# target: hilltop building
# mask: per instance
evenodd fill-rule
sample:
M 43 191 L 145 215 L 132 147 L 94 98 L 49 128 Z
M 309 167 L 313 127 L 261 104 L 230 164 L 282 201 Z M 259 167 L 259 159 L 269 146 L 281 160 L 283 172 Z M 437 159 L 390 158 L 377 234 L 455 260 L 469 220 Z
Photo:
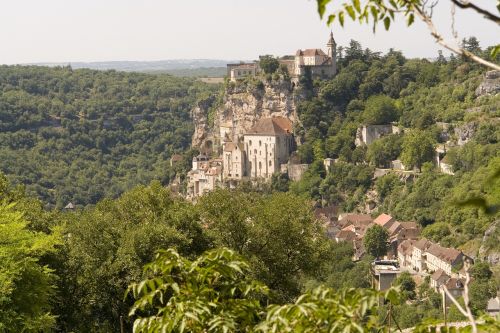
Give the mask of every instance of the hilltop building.
M 294 81 L 298 81 L 299 77 L 305 74 L 309 71 L 312 77 L 327 78 L 331 78 L 337 74 L 336 43 L 331 32 L 327 44 L 327 52 L 317 48 L 313 49 L 297 50 L 294 56 L 290 54 L 279 59 L 280 65 L 286 66 L 288 72 Z M 255 76 L 262 71 L 256 61 L 251 63 L 239 63 L 227 65 L 227 77 L 234 82 L 249 76 Z

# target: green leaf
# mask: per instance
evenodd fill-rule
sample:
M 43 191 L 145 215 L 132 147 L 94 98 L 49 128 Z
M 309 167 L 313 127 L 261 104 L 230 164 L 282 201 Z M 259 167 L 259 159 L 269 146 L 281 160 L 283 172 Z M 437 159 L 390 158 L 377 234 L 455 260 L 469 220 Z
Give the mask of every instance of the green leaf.
M 360 13 L 361 11 L 360 0 L 353 0 L 353 5 L 357 12 Z
M 335 14 L 330 14 L 332 15 L 329 15 L 327 22 L 328 25 L 332 25 L 331 24 L 334 20 L 336 16 Z
M 343 28 L 344 24 L 344 12 L 339 12 L 338 16 L 339 22 Z
M 413 24 L 414 22 L 414 14 L 411 13 L 408 17 L 407 21 L 407 25 L 409 26 Z
M 317 0 L 318 13 L 319 13 L 320 18 L 323 18 L 324 15 L 326 10 L 326 5 L 332 0 Z
M 386 30 L 390 30 L 389 29 L 391 22 L 391 21 L 389 17 L 385 17 L 384 20 L 384 26 Z
M 356 16 L 354 9 L 352 6 L 345 6 L 345 10 L 347 11 L 349 16 L 350 16 L 352 20 L 355 20 Z
M 493 59 L 495 59 L 499 53 L 500 51 L 500 44 L 495 46 L 494 45 L 493 49 L 492 49 L 490 54 Z

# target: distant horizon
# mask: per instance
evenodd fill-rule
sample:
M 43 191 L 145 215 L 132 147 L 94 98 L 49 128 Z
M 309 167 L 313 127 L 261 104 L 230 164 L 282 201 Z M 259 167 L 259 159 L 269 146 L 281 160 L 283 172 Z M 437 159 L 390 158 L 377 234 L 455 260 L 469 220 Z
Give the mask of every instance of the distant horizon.
M 87 63 L 121 61 L 142 61 L 146 62 L 191 59 L 257 59 L 258 54 L 269 54 L 277 56 L 292 54 L 298 49 L 313 48 L 324 48 L 331 30 L 338 45 L 348 45 L 350 39 L 358 41 L 363 47 L 378 52 L 386 53 L 390 48 L 401 51 L 408 58 L 436 58 L 440 49 L 424 24 L 417 20 L 412 27 L 406 27 L 404 20 L 396 20 L 389 31 L 378 25 L 375 35 L 371 27 L 347 20 L 343 28 L 336 22 L 330 27 L 318 17 L 316 1 L 298 0 L 238 0 L 220 0 L 213 2 L 194 0 L 187 2 L 147 0 L 142 1 L 132 0 L 75 0 L 69 3 L 63 0 L 40 1 L 32 0 L 6 1 L 0 14 L 0 44 L 2 48 L 0 55 L 0 64 L 13 65 L 48 63 Z M 471 36 L 477 37 L 483 48 L 498 43 L 498 26 L 470 10 L 457 9 L 455 19 L 459 40 Z M 448 42 L 455 42 L 450 30 L 450 3 L 440 2 L 434 10 L 435 24 Z M 449 57 L 450 51 L 444 50 L 444 55 Z

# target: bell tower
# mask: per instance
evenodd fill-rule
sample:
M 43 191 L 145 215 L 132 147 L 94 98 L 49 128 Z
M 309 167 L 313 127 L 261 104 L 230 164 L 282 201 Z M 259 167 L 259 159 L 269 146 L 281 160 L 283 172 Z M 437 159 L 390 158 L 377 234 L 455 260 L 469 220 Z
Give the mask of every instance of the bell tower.
M 327 54 L 331 59 L 332 73 L 334 76 L 337 72 L 336 50 L 336 43 L 333 37 L 333 32 L 331 32 L 330 35 L 330 37 L 327 44 Z

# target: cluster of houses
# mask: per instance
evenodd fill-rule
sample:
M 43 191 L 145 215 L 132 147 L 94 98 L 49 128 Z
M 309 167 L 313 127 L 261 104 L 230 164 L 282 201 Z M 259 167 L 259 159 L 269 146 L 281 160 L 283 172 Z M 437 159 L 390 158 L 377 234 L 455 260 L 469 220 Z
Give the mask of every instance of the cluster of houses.
M 430 276 L 430 284 L 436 291 L 440 291 L 443 285 L 455 296 L 460 296 L 464 289 L 465 275 L 463 264 L 466 257 L 461 251 L 451 248 L 444 247 L 424 238 L 420 238 L 421 229 L 416 222 L 401 222 L 387 214 L 380 214 L 376 219 L 366 214 L 340 214 L 337 220 L 333 218 L 336 212 L 325 209 L 319 209 L 316 216 L 329 221 L 326 225 L 327 236 L 338 242 L 347 242 L 352 244 L 354 251 L 353 260 L 359 260 L 365 253 L 363 240 L 367 230 L 374 225 L 378 225 L 386 229 L 389 235 L 389 249 L 386 257 L 382 260 L 375 263 L 372 272 L 376 282 L 375 286 L 382 290 L 387 289 L 391 284 L 394 278 L 404 270 L 416 275 Z
M 341 214 L 336 222 L 335 220 L 329 222 L 326 227 L 328 237 L 338 242 L 347 242 L 352 243 L 354 251 L 354 260 L 359 260 L 365 253 L 365 249 L 363 245 L 363 241 L 366 231 L 371 227 L 375 225 L 379 225 L 388 231 L 390 244 L 388 253 L 388 257 L 392 258 L 396 257 L 398 244 L 406 240 L 416 240 L 419 238 L 421 229 L 417 223 L 413 222 L 401 222 L 397 221 L 391 216 L 383 213 L 374 219 L 369 214 Z

